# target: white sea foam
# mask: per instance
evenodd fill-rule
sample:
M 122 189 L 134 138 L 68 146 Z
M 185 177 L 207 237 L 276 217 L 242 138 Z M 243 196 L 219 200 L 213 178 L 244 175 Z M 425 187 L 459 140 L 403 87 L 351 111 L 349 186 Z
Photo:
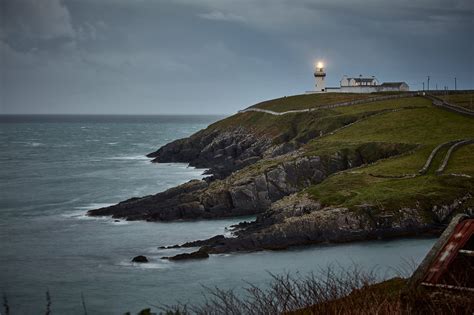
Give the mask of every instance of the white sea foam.
M 75 211 L 64 214 L 61 216 L 71 219 L 85 220 L 94 221 L 99 221 L 105 224 L 118 225 L 126 225 L 130 224 L 130 221 L 114 219 L 114 218 L 107 216 L 89 216 L 87 215 L 87 211 L 79 210 L 80 211 Z
M 235 238 L 236 236 L 233 231 L 226 228 L 225 229 L 225 230 L 223 234 L 226 238 Z
M 75 219 L 84 220 L 101 221 L 102 223 L 116 225 L 128 225 L 135 222 L 140 222 L 138 221 L 130 221 L 119 219 L 114 218 L 109 216 L 88 216 L 87 213 L 90 210 L 98 209 L 99 208 L 106 207 L 114 205 L 114 203 L 91 203 L 84 206 L 80 206 L 73 208 L 77 210 L 65 213 L 64 212 L 61 216 L 68 218 Z
M 40 142 L 32 141 L 12 141 L 11 143 L 21 144 L 25 146 L 32 147 L 44 146 L 45 144 Z
M 194 251 L 200 247 L 196 247 L 176 248 L 159 248 L 158 246 L 154 246 L 148 248 L 144 250 L 145 255 L 159 255 L 159 257 L 168 256 L 172 256 L 183 253 L 190 253 Z M 167 245 L 165 246 L 169 246 L 171 245 Z
M 113 225 L 129 225 L 130 223 L 130 221 L 122 220 L 112 219 L 108 219 L 110 220 L 106 220 L 105 222 Z
M 96 218 L 87 216 L 87 211 L 83 210 L 75 210 L 77 211 L 73 211 L 61 214 L 62 217 L 70 218 L 75 219 L 84 219 L 93 220 Z
M 67 147 L 74 147 L 78 145 L 75 144 L 56 144 L 52 146 L 55 147 L 62 148 Z
M 74 207 L 74 209 L 76 210 L 61 214 L 61 216 L 68 218 L 78 219 L 95 220 L 103 220 L 112 221 L 114 220 L 109 217 L 95 217 L 87 216 L 87 211 L 90 210 L 96 209 L 113 205 L 113 203 L 91 203 L 86 205 Z
M 159 257 L 151 257 L 147 256 L 150 262 L 146 263 L 135 263 L 127 260 L 123 260 L 118 263 L 119 266 L 128 267 L 138 268 L 143 269 L 169 269 L 172 265 L 168 260 L 164 260 Z
M 114 205 L 114 203 L 89 203 L 89 204 L 82 206 L 75 207 L 75 209 L 82 210 L 91 210 Z

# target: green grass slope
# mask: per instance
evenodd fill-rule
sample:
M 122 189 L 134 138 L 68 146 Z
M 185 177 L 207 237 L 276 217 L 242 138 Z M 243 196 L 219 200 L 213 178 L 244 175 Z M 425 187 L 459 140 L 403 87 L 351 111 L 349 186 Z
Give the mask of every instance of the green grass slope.
M 448 148 L 444 148 L 437 153 L 427 175 L 404 178 L 387 178 L 385 177 L 415 174 L 422 168 L 431 152 L 438 145 L 452 140 L 474 138 L 474 119 L 431 106 L 428 100 L 419 97 L 394 100 L 392 109 L 406 107 L 402 110 L 383 113 L 379 115 L 369 117 L 331 135 L 310 141 L 304 148 L 311 155 L 325 153 L 365 143 L 392 143 L 413 145 L 415 149 L 407 154 L 380 161 L 374 164 L 336 174 L 318 185 L 313 186 L 306 190 L 314 198 L 326 205 L 354 207 L 364 204 L 370 204 L 382 211 L 415 206 L 426 209 L 437 204 L 442 204 L 464 195 L 468 192 L 474 193 L 474 179 L 467 176 L 449 176 L 450 173 L 472 175 L 474 171 L 474 152 L 473 145 L 462 147 L 453 154 L 444 173 L 438 176 L 434 172 L 443 160 Z M 380 104 L 373 103 L 364 105 L 337 109 L 342 113 L 359 111 L 364 106 L 366 110 L 373 110 L 375 106 L 380 109 Z M 409 108 L 416 105 L 424 107 Z
M 298 144 L 306 143 L 310 140 L 338 129 L 346 125 L 357 121 L 361 119 L 378 113 L 384 111 L 403 108 L 407 106 L 416 107 L 423 107 L 430 106 L 429 101 L 421 98 L 411 98 L 412 100 L 408 106 L 406 102 L 398 100 L 389 100 L 332 109 L 321 109 L 316 111 L 301 113 L 297 113 L 279 116 L 258 112 L 242 112 L 217 122 L 202 132 L 211 132 L 217 130 L 221 131 L 241 127 L 251 131 L 257 135 L 270 138 L 277 144 L 287 142 L 294 142 Z M 323 94 L 301 95 L 278 99 L 265 102 L 272 110 L 280 111 L 309 108 L 315 104 L 313 99 L 317 99 L 323 104 L 327 104 L 328 100 L 337 98 L 334 96 L 326 96 L 332 94 L 338 95 L 339 101 L 345 101 L 354 98 L 359 98 L 375 97 L 371 94 L 345 94 L 329 93 Z
M 320 94 L 308 94 L 289 96 L 266 101 L 251 106 L 257 108 L 270 110 L 278 112 L 282 112 L 290 110 L 298 110 L 302 109 L 315 108 L 322 105 L 326 105 L 369 98 L 376 96 L 376 95 L 368 93 L 361 94 L 357 93 L 324 93 Z

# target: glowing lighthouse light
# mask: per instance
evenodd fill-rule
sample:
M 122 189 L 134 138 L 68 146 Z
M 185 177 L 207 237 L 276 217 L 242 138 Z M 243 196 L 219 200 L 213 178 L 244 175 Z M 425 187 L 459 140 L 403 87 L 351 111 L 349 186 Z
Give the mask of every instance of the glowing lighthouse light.
M 317 68 L 319 69 L 324 68 L 324 66 L 323 62 L 319 61 L 317 63 Z

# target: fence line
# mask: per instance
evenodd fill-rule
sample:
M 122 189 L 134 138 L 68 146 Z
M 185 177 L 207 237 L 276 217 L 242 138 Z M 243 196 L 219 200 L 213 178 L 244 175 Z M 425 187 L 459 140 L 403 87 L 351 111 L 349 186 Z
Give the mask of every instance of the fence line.
M 441 107 L 448 110 L 456 112 L 460 114 L 471 116 L 474 116 L 474 111 L 472 111 L 466 108 L 453 104 L 449 103 L 442 99 L 434 95 L 430 94 L 425 94 L 424 96 L 432 101 L 433 106 Z

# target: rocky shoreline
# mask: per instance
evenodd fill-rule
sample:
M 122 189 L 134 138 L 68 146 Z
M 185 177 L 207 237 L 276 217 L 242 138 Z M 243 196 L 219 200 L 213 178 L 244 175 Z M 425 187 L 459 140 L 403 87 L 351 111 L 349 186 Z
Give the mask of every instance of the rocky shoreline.
M 233 252 L 244 252 L 266 250 L 282 250 L 297 246 L 334 243 L 345 243 L 355 241 L 361 241 L 402 237 L 437 236 L 441 234 L 445 227 L 444 220 L 447 213 L 452 213 L 473 197 L 469 194 L 449 205 L 442 206 L 444 210 L 438 212 L 438 222 L 429 223 L 422 217 L 417 209 L 403 208 L 395 215 L 377 215 L 375 210 L 369 205 L 361 206 L 359 214 L 346 208 L 321 208 L 320 204 L 305 196 L 294 194 L 274 204 L 269 211 L 257 217 L 256 221 L 246 224 L 235 231 L 236 237 L 215 236 L 206 240 L 200 240 L 163 248 L 186 248 L 199 247 L 198 252 L 205 252 L 209 254 L 219 254 Z

